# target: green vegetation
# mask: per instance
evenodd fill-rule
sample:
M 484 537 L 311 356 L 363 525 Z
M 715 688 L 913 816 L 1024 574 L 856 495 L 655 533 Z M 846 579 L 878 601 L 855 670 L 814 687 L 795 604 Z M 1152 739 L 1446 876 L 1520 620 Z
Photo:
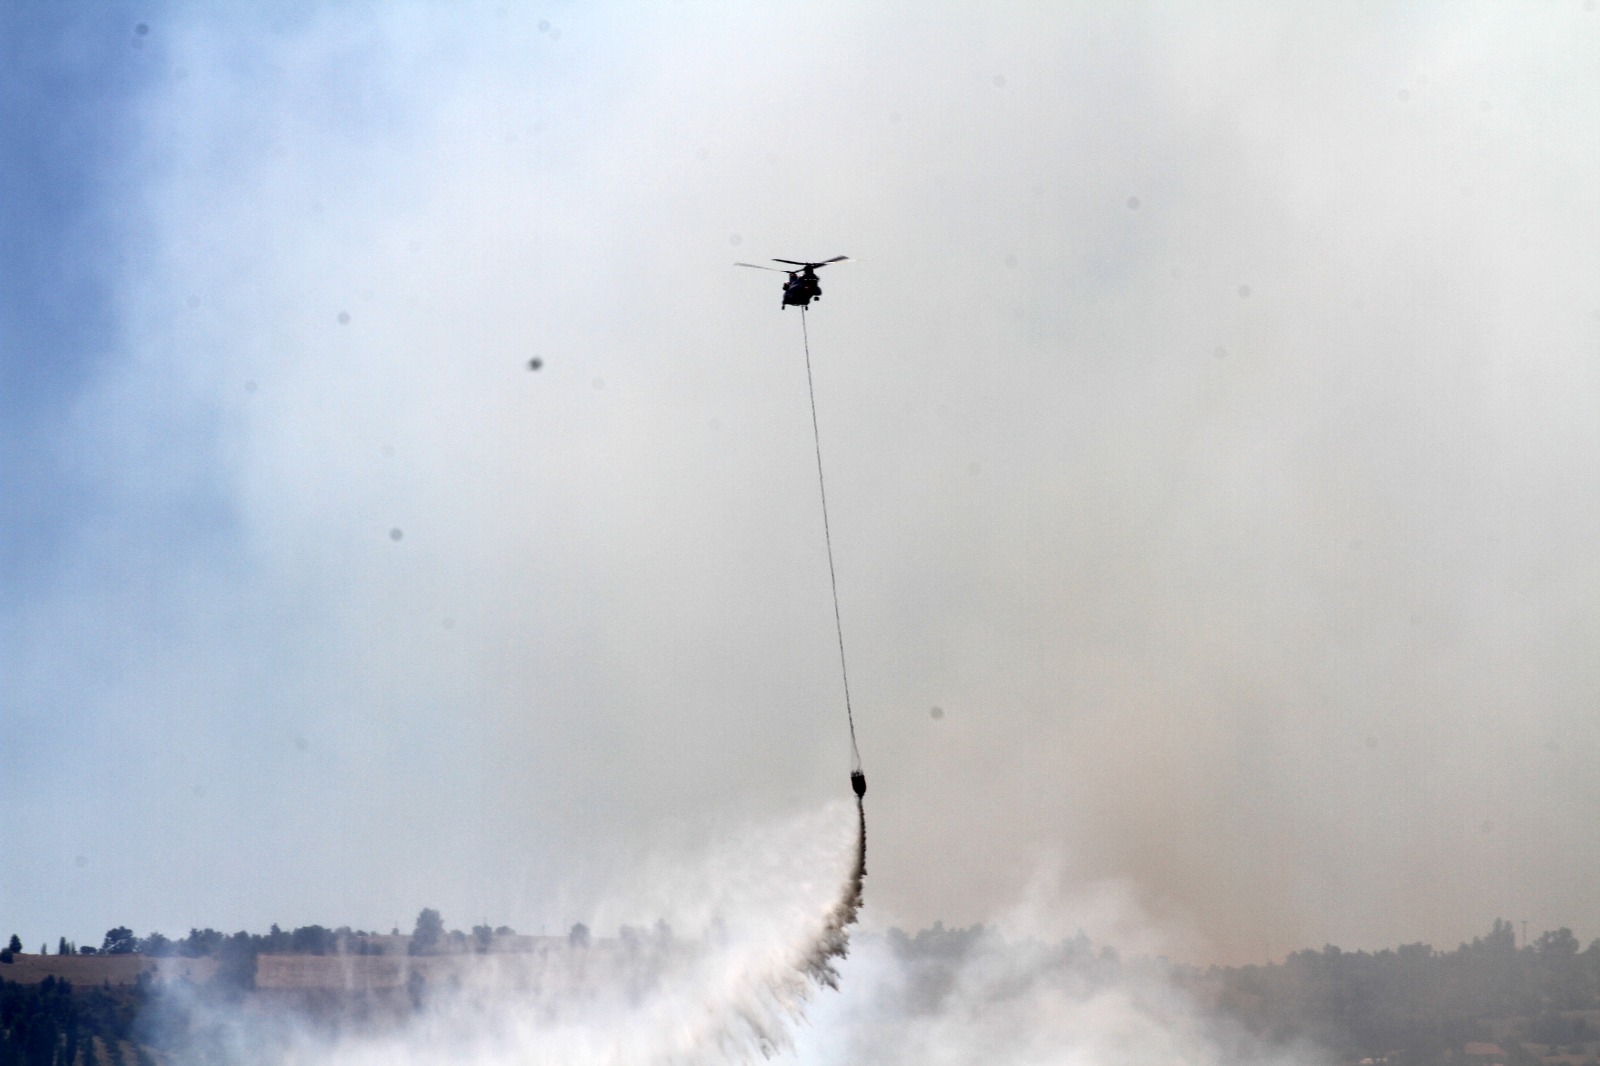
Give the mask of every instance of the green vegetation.
M 112 991 L 100 989 L 74 990 L 72 984 L 49 976 L 36 985 L 0 980 L 0 1066 L 71 1066 L 94 1061 L 90 1050 L 96 1038 L 111 1047 L 127 1046 L 139 1051 L 133 1040 L 136 1019 L 144 998 L 142 989 Z M 137 1054 L 141 1064 L 148 1063 L 148 1055 Z
M 1510 922 L 1496 921 L 1490 933 L 1446 953 L 1421 942 L 1375 953 L 1342 951 L 1334 946 L 1294 953 L 1281 965 L 1211 970 L 1204 980 L 1221 989 L 1221 1005 L 1250 1029 L 1274 1041 L 1310 1040 L 1349 1060 L 1382 1059 L 1405 1066 L 1426 1066 L 1460 1060 L 1467 1042 L 1496 1043 L 1504 1055 L 1485 1054 L 1502 1062 L 1526 1064 L 1562 1054 L 1595 1061 L 1600 1040 L 1600 939 L 1583 949 L 1568 928 L 1546 933 L 1519 949 Z

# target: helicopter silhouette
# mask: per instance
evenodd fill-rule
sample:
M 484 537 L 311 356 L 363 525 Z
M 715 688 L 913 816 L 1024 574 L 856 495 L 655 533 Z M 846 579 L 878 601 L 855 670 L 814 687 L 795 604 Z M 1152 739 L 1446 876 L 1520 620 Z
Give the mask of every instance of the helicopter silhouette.
M 820 299 L 822 292 L 815 270 L 829 264 L 849 260 L 848 256 L 841 255 L 821 262 L 802 262 L 774 258 L 774 262 L 785 263 L 801 269 L 787 270 L 760 265 L 740 262 L 733 265 L 787 273 L 788 278 L 783 285 L 781 308 L 793 305 L 804 308 L 814 301 Z

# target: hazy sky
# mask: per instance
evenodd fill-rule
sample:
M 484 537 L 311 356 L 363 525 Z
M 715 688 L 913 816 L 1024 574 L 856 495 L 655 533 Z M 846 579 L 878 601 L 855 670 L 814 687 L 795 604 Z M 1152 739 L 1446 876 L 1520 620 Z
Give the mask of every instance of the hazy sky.
M 1058 929 L 1231 962 L 1331 942 L 1350 948 L 1471 939 L 1500 916 L 1593 937 L 1600 812 L 1600 16 L 1594 0 L 1490 4 L 865 4 L 500 4 L 7 4 L 0 16 L 0 423 L 4 551 L 0 563 L 0 934 L 95 943 L 106 928 L 407 927 L 426 904 L 452 924 L 563 930 L 665 853 L 847 796 L 848 752 L 797 312 L 779 310 L 778 281 L 732 261 L 843 255 L 809 321 L 845 637 L 869 795 L 868 927 L 986 921 L 1044 892 Z

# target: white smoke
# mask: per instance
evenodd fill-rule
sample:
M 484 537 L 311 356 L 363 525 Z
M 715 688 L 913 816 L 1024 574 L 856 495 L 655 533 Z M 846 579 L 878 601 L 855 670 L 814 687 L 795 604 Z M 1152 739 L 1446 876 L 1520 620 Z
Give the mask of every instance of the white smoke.
M 745 1062 L 787 1051 L 815 993 L 838 982 L 832 963 L 849 949 L 848 931 L 860 903 L 862 866 L 859 808 L 833 804 L 781 824 L 751 825 L 725 836 L 693 859 L 641 859 L 636 878 L 597 908 L 596 926 L 615 924 L 620 935 L 546 944 L 535 953 L 386 959 L 384 966 L 398 966 L 402 985 L 370 993 L 347 965 L 344 988 L 325 991 L 342 1005 L 331 1011 L 293 994 L 277 1003 L 295 1001 L 307 1008 L 304 1018 L 272 1010 L 272 989 L 228 1005 L 168 989 L 158 1009 L 188 1015 L 180 1060 L 313 1062 L 323 1066 L 429 1066 L 434 1062 L 611 1064 Z M 174 1034 L 153 1028 L 156 1042 L 172 1045 Z
M 1140 949 L 1160 944 L 1130 893 L 1117 884 L 1062 895 L 1053 876 L 1039 876 L 1012 910 L 985 928 L 846 937 L 861 898 L 864 820 L 841 803 L 781 823 L 749 824 L 689 857 L 642 856 L 635 877 L 596 910 L 595 924 L 624 935 L 550 947 L 535 954 L 476 955 L 394 960 L 413 971 L 408 987 L 384 1004 L 349 996 L 337 1010 L 287 1011 L 262 992 L 231 1004 L 169 992 L 158 1008 L 187 1010 L 187 1042 L 167 1043 L 175 1066 L 505 1066 L 783 1062 L 830 1066 L 847 1063 L 930 1066 L 970 1062 L 1120 1066 L 1158 1062 L 1202 1066 L 1320 1062 L 1314 1049 L 1272 1049 L 1228 1024 L 1183 972 L 1148 954 L 1125 958 L 1081 934 L 1060 938 L 1058 930 L 1079 919 L 1129 936 Z

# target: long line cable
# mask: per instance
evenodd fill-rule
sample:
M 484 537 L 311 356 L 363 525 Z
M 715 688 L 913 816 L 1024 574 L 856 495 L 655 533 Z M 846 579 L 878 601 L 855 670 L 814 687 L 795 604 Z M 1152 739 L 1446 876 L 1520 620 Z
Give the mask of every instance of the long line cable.
M 857 774 L 861 769 L 860 753 L 857 745 L 849 687 L 843 634 L 827 504 L 816 402 L 812 371 L 806 313 L 806 307 L 801 305 L 802 329 L 814 438 L 821 504 L 840 660 L 852 755 L 852 771 Z

